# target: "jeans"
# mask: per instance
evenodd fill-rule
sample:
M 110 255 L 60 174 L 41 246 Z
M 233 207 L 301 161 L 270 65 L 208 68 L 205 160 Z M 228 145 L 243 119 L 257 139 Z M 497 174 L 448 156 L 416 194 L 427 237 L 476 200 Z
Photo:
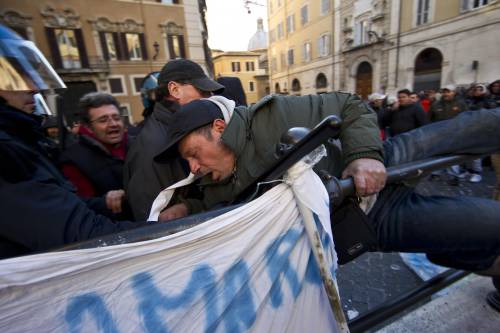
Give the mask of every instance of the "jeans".
M 489 268 L 496 257 L 500 255 L 500 202 L 487 199 L 468 197 L 425 196 L 415 193 L 413 188 L 400 184 L 392 184 L 380 191 L 376 204 L 368 215 L 378 241 L 378 251 L 419 252 L 427 253 L 428 257 L 435 262 L 456 268 L 477 271 Z M 452 154 L 473 154 L 490 153 L 500 150 L 500 109 L 461 112 L 456 118 L 430 124 L 388 139 L 384 144 L 386 166 L 392 166 L 441 155 Z

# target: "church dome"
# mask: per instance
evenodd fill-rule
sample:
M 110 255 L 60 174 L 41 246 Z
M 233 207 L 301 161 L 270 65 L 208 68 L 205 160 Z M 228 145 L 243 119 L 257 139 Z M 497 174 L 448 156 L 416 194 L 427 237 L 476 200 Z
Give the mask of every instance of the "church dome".
M 264 30 L 263 24 L 263 20 L 264 19 L 260 18 L 257 21 L 257 30 L 255 34 L 253 35 L 248 44 L 248 51 L 252 51 L 262 49 L 266 49 L 267 47 L 267 34 Z

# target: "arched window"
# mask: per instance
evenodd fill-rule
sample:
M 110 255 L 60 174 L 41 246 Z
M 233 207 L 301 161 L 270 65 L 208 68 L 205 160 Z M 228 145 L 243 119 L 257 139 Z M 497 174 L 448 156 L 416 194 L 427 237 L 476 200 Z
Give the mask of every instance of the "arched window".
M 413 90 L 418 91 L 430 89 L 438 90 L 441 85 L 441 77 L 443 57 L 440 51 L 434 48 L 429 48 L 420 52 L 415 61 L 414 80 L 414 86 Z
M 370 63 L 364 61 L 359 64 L 357 71 L 356 78 L 356 94 L 360 96 L 365 99 L 372 93 L 373 73 L 372 67 Z
M 328 83 L 326 76 L 322 73 L 319 73 L 316 78 L 316 88 L 319 89 L 323 89 L 327 87 Z
M 293 92 L 297 92 L 301 90 L 301 87 L 300 82 L 297 78 L 293 79 L 292 84 L 292 90 Z
M 279 83 L 276 83 L 275 86 L 275 93 L 280 93 L 281 91 L 280 92 L 280 87 Z

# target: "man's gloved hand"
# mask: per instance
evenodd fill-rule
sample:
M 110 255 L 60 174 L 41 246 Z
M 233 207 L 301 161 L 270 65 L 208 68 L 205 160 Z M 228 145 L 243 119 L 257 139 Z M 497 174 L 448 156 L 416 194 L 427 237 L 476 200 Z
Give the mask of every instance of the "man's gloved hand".
M 381 191 L 385 185 L 387 176 L 385 167 L 383 163 L 377 160 L 368 158 L 361 158 L 352 161 L 345 169 L 342 174 L 342 178 L 353 177 L 357 196 L 367 196 Z
M 186 205 L 182 203 L 178 204 L 176 204 L 166 209 L 160 213 L 158 220 L 159 222 L 164 221 L 166 221 L 179 218 L 184 217 L 188 215 L 188 209 Z
M 125 195 L 125 191 L 120 189 L 121 190 L 114 190 L 107 192 L 105 197 L 106 203 L 107 208 L 111 210 L 114 214 L 121 213 L 122 211 L 122 202 L 123 200 Z

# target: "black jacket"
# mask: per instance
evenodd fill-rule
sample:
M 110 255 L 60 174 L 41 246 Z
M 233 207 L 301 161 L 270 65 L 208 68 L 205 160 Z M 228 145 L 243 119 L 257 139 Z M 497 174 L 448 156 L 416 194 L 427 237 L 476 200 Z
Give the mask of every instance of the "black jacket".
M 180 107 L 172 102 L 164 101 L 155 103 L 154 113 L 146 119 L 143 129 L 134 141 L 127 153 L 124 169 L 124 183 L 127 199 L 132 209 L 133 215 L 136 220 L 144 220 L 148 218 L 150 209 L 153 202 L 159 192 L 178 181 L 184 179 L 189 173 L 189 169 L 180 158 L 174 158 L 167 162 L 155 162 L 154 157 L 163 151 L 168 143 L 168 135 L 170 123 L 174 112 Z
M 105 195 L 108 191 L 123 189 L 123 169 L 124 161 L 111 155 L 104 147 L 95 140 L 85 135 L 80 135 L 78 142 L 68 147 L 61 155 L 60 164 L 71 164 L 78 168 L 82 173 L 92 184 L 96 192 L 97 196 Z
M 404 106 L 400 106 L 397 110 L 391 111 L 386 113 L 385 124 L 390 128 L 390 132 L 391 136 L 394 136 L 406 132 L 424 125 L 428 123 L 427 115 L 419 103 L 416 103 Z
M 43 145 L 44 138 L 40 126 L 40 121 L 33 116 L 20 111 L 0 103 L 0 215 L 0 259 L 55 248 L 62 245 L 144 225 L 143 223 L 122 222 L 116 223 L 104 216 L 97 214 L 75 195 L 73 186 L 66 180 L 48 158 Z

